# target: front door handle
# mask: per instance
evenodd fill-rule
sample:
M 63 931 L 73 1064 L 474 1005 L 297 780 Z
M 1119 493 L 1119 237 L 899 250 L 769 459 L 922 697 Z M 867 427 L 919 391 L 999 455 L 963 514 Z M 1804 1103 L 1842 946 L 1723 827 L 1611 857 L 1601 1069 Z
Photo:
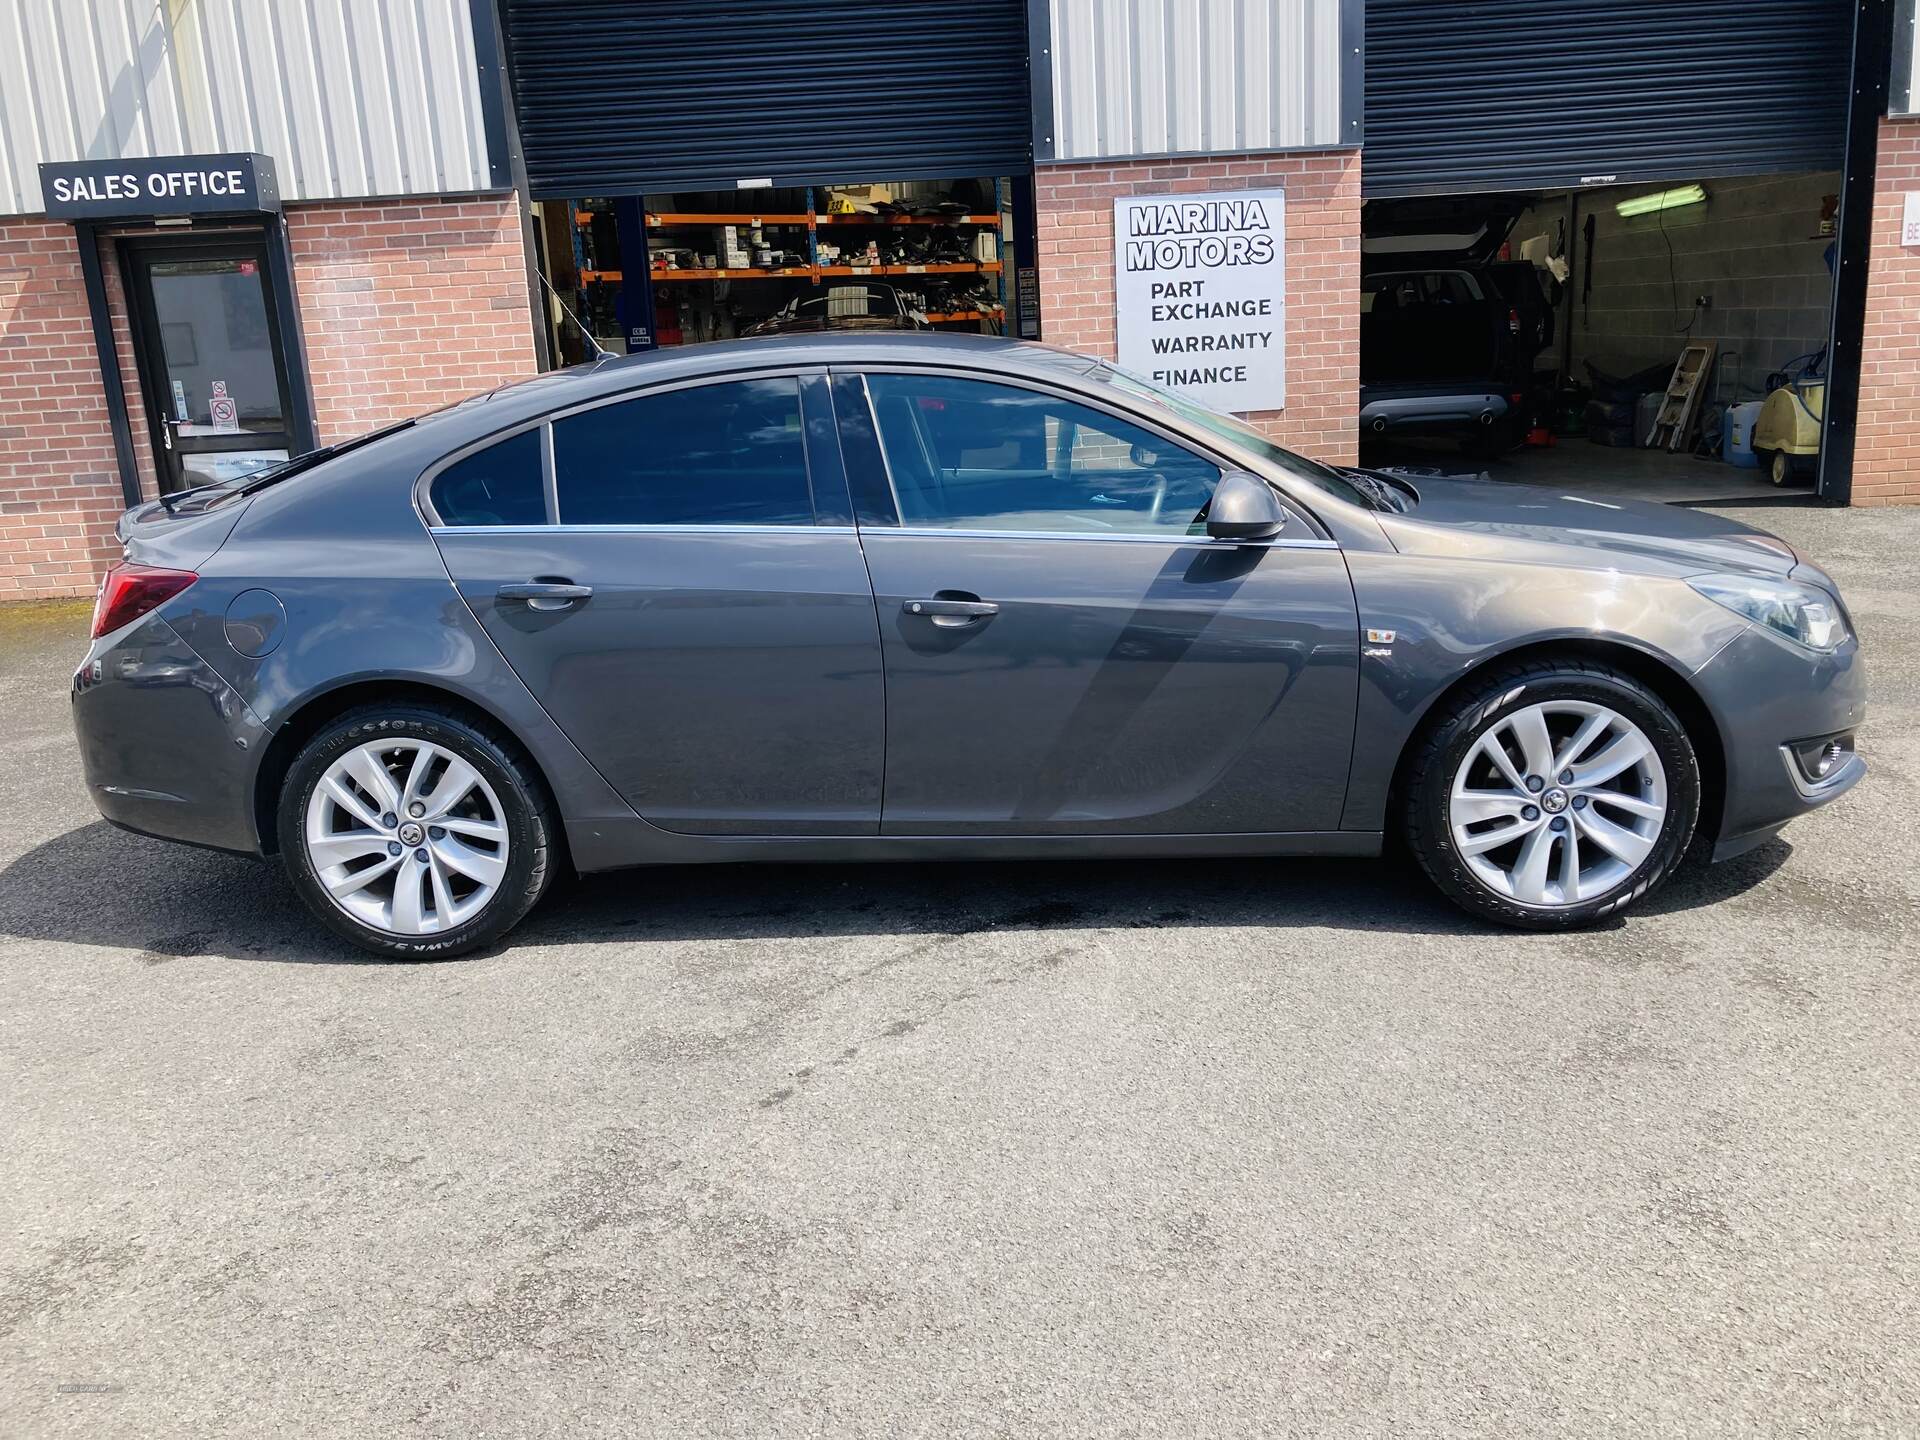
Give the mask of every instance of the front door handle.
M 957 599 L 938 597 L 903 601 L 902 609 L 904 614 L 931 619 L 936 626 L 951 628 L 973 624 L 996 615 L 1000 609 L 997 604 L 976 599 Z
M 525 602 L 531 610 L 559 610 L 586 600 L 592 595 L 592 587 L 560 581 L 537 581 L 505 584 L 499 587 L 496 594 L 500 602 Z

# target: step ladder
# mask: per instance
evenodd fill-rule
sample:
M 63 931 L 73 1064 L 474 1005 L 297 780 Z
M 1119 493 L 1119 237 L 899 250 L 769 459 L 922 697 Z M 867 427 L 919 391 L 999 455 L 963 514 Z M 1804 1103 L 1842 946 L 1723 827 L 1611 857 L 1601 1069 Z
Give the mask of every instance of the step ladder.
M 1688 441 L 1699 415 L 1700 403 L 1713 367 L 1716 345 L 1712 340 L 1688 343 L 1681 352 L 1645 442 L 1647 448 L 1664 448 L 1671 452 L 1678 452 Z

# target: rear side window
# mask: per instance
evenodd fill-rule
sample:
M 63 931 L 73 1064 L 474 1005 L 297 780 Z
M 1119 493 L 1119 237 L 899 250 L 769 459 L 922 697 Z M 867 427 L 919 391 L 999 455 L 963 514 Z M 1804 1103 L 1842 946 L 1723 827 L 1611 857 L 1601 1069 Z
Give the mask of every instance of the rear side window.
M 782 378 L 732 381 L 673 391 L 589 410 L 554 422 L 554 457 L 560 521 L 566 524 L 655 525 L 810 525 L 814 523 L 797 380 Z
M 540 430 L 536 427 L 475 452 L 442 471 L 431 484 L 432 507 L 446 526 L 521 526 L 546 524 Z

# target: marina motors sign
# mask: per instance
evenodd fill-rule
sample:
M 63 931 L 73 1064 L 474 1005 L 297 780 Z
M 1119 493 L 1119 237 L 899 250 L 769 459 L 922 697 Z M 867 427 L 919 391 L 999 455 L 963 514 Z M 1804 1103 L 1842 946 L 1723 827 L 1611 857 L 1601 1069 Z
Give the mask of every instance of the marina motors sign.
M 46 215 L 51 220 L 84 220 L 208 214 L 278 212 L 281 203 L 271 157 L 242 153 L 99 161 L 49 162 L 38 166 Z
M 1284 400 L 1284 194 L 1280 189 L 1194 195 L 1130 196 L 1115 199 L 1116 292 L 1119 366 L 1217 409 L 1242 413 L 1283 408 Z

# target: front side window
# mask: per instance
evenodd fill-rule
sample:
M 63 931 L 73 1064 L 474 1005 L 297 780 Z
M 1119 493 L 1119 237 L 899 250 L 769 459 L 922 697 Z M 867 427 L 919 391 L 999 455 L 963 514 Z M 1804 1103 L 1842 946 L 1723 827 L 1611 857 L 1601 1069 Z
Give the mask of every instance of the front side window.
M 779 378 L 730 381 L 671 391 L 598 407 L 553 422 L 554 464 L 559 518 L 562 524 L 653 525 L 814 525 L 797 380 Z
M 431 483 L 431 505 L 444 526 L 525 526 L 546 524 L 540 428 L 535 427 L 476 451 L 442 470 Z
M 1099 410 L 1045 393 L 989 382 L 942 376 L 869 375 L 868 387 L 903 526 L 1075 534 L 1204 535 L 1200 515 L 1221 475 L 1217 466 L 1152 432 Z

